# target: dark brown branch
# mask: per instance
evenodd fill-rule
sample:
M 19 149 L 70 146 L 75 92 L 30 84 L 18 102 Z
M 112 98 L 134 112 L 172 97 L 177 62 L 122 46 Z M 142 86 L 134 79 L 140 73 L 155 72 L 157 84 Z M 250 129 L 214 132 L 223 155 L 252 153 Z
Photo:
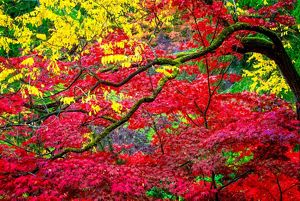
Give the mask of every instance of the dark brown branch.
M 161 135 L 160 134 L 156 123 L 155 120 L 149 112 L 147 112 L 149 117 L 150 118 L 151 118 L 153 126 L 152 127 L 154 130 L 157 136 L 158 136 L 160 147 L 162 154 L 163 156 L 164 154 L 164 145 L 162 141 Z
M 39 117 L 26 121 L 23 122 L 18 124 L 7 124 L 4 126 L 0 127 L 0 130 L 5 130 L 12 127 L 19 126 L 30 126 L 30 124 L 31 124 L 43 121 L 50 117 L 50 116 L 57 115 L 62 114 L 60 113 L 74 112 L 89 113 L 86 111 L 81 109 L 67 110 L 67 108 L 63 108 L 65 109 L 57 110 L 55 111 Z
M 12 174 L 8 172 L 2 173 L 0 175 L 8 175 L 10 174 L 13 178 L 17 178 L 23 176 L 30 175 L 34 175 L 39 171 L 39 167 L 35 167 L 33 170 L 28 172 L 18 171 L 16 173 Z
M 251 169 L 247 171 L 240 175 L 236 177 L 232 180 L 228 182 L 228 183 L 224 185 L 219 188 L 218 187 L 218 191 L 220 191 L 227 187 L 228 186 L 236 182 L 242 178 L 244 178 L 249 174 L 253 172 L 253 170 Z
M 276 181 L 277 185 L 279 190 L 280 196 L 279 200 L 282 201 L 283 199 L 283 192 L 279 182 L 279 178 L 277 176 Z
M 82 68 L 80 71 L 69 85 L 69 86 L 62 90 L 48 96 L 47 96 L 43 98 L 47 98 L 53 96 L 54 96 L 65 91 L 66 91 L 72 87 L 76 81 L 80 78 L 83 73 L 84 70 Z

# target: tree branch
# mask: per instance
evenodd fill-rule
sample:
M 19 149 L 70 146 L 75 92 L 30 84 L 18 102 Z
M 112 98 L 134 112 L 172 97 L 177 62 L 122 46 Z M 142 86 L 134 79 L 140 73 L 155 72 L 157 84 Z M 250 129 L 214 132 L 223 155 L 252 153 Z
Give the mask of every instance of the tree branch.
M 228 183 L 224 185 L 219 188 L 218 187 L 218 191 L 220 191 L 230 185 L 236 182 L 240 179 L 245 177 L 249 174 L 253 172 L 252 168 L 251 170 L 249 170 L 240 175 L 236 177 L 232 180 L 228 182 Z
M 128 121 L 131 116 L 136 112 L 143 103 L 149 103 L 154 101 L 158 95 L 162 90 L 164 86 L 169 80 L 173 79 L 177 76 L 178 72 L 176 69 L 170 77 L 165 77 L 160 80 L 159 85 L 156 89 L 152 94 L 153 95 L 142 98 L 136 102 L 133 106 L 128 112 L 128 113 L 119 120 L 104 129 L 101 134 L 100 134 L 92 141 L 88 144 L 86 145 L 82 148 L 71 148 L 73 147 L 66 148 L 61 152 L 53 156 L 51 159 L 55 159 L 60 158 L 67 154 L 71 152 L 78 153 L 82 153 L 92 148 L 112 131 L 123 124 Z

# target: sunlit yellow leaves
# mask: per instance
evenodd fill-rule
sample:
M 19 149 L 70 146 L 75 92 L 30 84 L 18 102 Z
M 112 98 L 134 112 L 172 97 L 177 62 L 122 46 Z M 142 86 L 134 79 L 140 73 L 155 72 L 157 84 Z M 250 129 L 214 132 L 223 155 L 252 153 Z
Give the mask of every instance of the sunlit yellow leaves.
M 21 88 L 21 91 L 22 97 L 26 98 L 27 96 L 26 91 L 27 91 L 29 95 L 37 96 L 37 97 L 41 98 L 43 97 L 43 93 L 35 86 L 32 86 L 28 84 L 23 84 Z
M 8 87 L 11 82 L 12 77 L 14 77 L 13 74 L 17 70 L 13 69 L 7 69 L 3 66 L 0 66 L 0 68 L 2 71 L 0 73 L 0 93 L 4 93 L 4 89 L 5 91 L 6 89 L 10 90 L 12 93 L 11 89 L 7 89 L 9 88 Z
M 121 65 L 123 68 L 127 68 L 131 66 L 131 63 L 127 61 L 126 62 L 122 62 Z
M 13 22 L 12 18 L 9 16 L 4 14 L 2 10 L 0 10 L 0 26 L 3 27 L 11 27 Z
M 284 48 L 289 49 L 293 48 L 292 47 L 289 41 L 285 41 L 283 42 Z
M 40 71 L 41 71 L 39 68 L 35 67 L 31 68 L 22 68 L 20 73 L 19 74 L 12 77 L 11 79 L 15 81 L 19 80 L 25 77 L 30 78 L 30 80 L 36 80 L 39 75 L 40 75 Z
M 24 55 L 34 50 L 48 58 L 52 58 L 52 55 L 58 53 L 63 54 L 66 58 L 76 56 L 73 52 L 71 55 L 69 50 L 76 48 L 76 53 L 81 53 L 83 45 L 82 41 L 88 42 L 101 41 L 110 33 L 114 32 L 116 28 L 121 30 L 130 37 L 135 39 L 135 41 L 139 41 L 147 35 L 152 34 L 152 30 L 168 26 L 172 26 L 173 15 L 176 11 L 170 7 L 171 2 L 164 4 L 165 8 L 158 11 L 156 18 L 150 20 L 147 18 L 149 14 L 145 7 L 144 3 L 139 0 L 75 0 L 50 0 L 40 0 L 39 5 L 32 11 L 19 16 L 15 18 L 11 18 L 4 14 L 3 8 L 0 8 L 0 26 L 7 27 L 14 30 L 14 38 L 4 37 L 0 36 L 0 45 L 7 53 L 9 50 L 9 44 L 18 43 L 22 45 L 22 54 Z M 52 23 L 48 30 L 47 36 L 43 33 L 38 33 L 28 27 L 39 27 L 47 21 Z M 119 41 L 115 45 L 120 48 L 124 48 L 127 42 Z M 104 49 L 106 55 L 114 54 L 110 48 Z M 40 39 L 38 45 L 32 45 L 32 40 Z M 136 54 L 131 60 L 140 61 L 140 57 Z M 127 61 L 122 67 L 128 67 L 130 61 Z M 158 26 L 157 21 L 160 22 Z
M 134 41 L 133 41 L 121 40 L 123 41 L 115 42 L 111 42 L 102 44 L 101 47 L 104 51 L 104 53 L 108 56 L 103 56 L 101 59 L 101 63 L 104 65 L 111 64 L 115 64 L 119 65 L 124 68 L 126 68 L 130 67 L 132 63 L 134 63 L 142 61 L 142 56 L 141 56 L 143 49 L 144 51 L 144 45 L 140 44 L 133 48 Z M 134 54 L 125 55 L 121 54 L 114 54 L 114 48 L 117 48 L 124 49 L 126 45 L 130 47 L 134 50 Z
M 101 47 L 104 51 L 104 54 L 108 55 L 109 54 L 113 54 L 113 50 L 112 47 L 113 49 L 113 44 L 111 43 L 104 43 L 106 44 L 102 44 Z
M 157 15 L 158 19 L 162 20 L 160 21 L 164 23 L 164 26 L 168 27 L 172 27 L 173 26 L 172 21 L 174 19 L 173 15 L 171 15 L 169 14 L 173 12 L 172 11 L 166 8 L 167 9 L 164 9 Z
M 1 82 L 6 79 L 9 75 L 15 72 L 15 69 L 6 69 L 1 72 L 0 73 L 0 82 Z
M 175 66 L 172 66 L 167 65 L 163 66 L 161 68 L 157 68 L 156 71 L 156 72 L 161 73 L 165 76 L 167 77 L 171 77 L 172 75 L 172 73 L 173 71 L 179 69 Z
M 42 40 L 46 40 L 46 35 L 44 34 L 36 34 L 36 36 L 37 38 Z
M 28 47 L 29 44 L 31 44 L 31 37 L 33 36 L 33 32 L 32 31 L 31 32 L 29 28 L 25 27 L 20 27 L 16 25 L 16 26 L 13 27 L 14 31 L 15 29 L 14 35 L 17 41 L 17 42 L 21 44 L 23 48 Z
M 105 56 L 101 58 L 101 63 L 104 65 L 112 63 L 119 63 L 124 62 L 128 60 L 128 57 L 124 55 L 117 54 L 115 55 L 111 55 Z
M 225 5 L 225 6 L 229 11 L 231 14 L 235 14 L 240 15 L 248 14 L 250 13 L 246 10 L 243 10 L 243 9 L 237 6 L 240 4 L 234 2 L 236 1 L 233 1 L 233 3 L 229 1 L 227 1 Z
M 287 92 L 289 89 L 289 87 L 280 73 L 275 62 L 274 61 L 264 57 L 263 55 L 256 53 L 254 53 L 248 60 L 248 62 L 253 61 L 254 61 L 254 65 L 253 66 L 254 70 L 250 71 L 248 70 L 244 70 L 244 72 L 243 76 L 245 77 L 249 77 L 252 79 L 253 83 L 250 87 L 251 92 L 252 91 L 259 92 L 267 92 L 278 95 L 281 95 L 282 92 Z
M 10 47 L 9 44 L 11 44 L 15 43 L 15 41 L 11 39 L 6 37 L 0 36 L 0 47 L 2 47 L 5 52 L 9 52 L 10 51 Z
M 51 61 L 48 66 L 47 69 L 48 71 L 52 71 L 55 75 L 58 75 L 60 73 L 60 69 L 56 61 Z
M 156 72 L 161 73 L 168 77 L 172 76 L 171 75 L 171 73 L 170 73 L 166 70 L 162 68 L 158 68 L 160 69 L 156 69 Z
M 7 83 L 10 84 L 16 81 L 18 81 L 23 78 L 23 75 L 20 73 L 16 74 L 18 75 L 12 76 L 12 77 L 8 79 Z
M 15 69 L 7 69 L 4 65 L 0 64 L 0 93 L 4 93 L 4 90 L 10 90 L 8 91 L 13 92 L 15 91 L 11 88 L 9 88 L 9 84 L 10 84 L 16 80 L 21 78 L 22 77 L 18 73 L 16 77 L 16 75 L 14 75 L 16 71 Z
M 75 98 L 73 97 L 63 97 L 60 99 L 60 103 L 61 102 L 66 105 L 70 105 L 70 104 L 75 102 Z
M 15 92 L 15 91 L 20 89 L 23 96 L 23 97 L 27 97 L 27 94 L 32 95 L 39 97 L 40 97 L 44 96 L 43 95 L 42 91 L 41 93 L 38 88 L 29 84 L 32 81 L 36 80 L 37 78 L 40 74 L 40 69 L 36 67 L 29 67 L 34 64 L 32 63 L 34 62 L 33 58 L 26 58 L 22 63 L 23 67 L 20 69 L 10 69 L 0 64 L 0 93 Z M 28 78 L 29 83 L 25 83 L 20 80 L 25 79 L 23 78 Z
M 225 5 L 227 7 L 234 7 L 234 4 L 229 1 L 227 1 Z
M 25 76 L 29 76 L 31 80 L 36 80 L 37 78 L 40 74 L 40 69 L 38 68 L 32 68 L 32 70 L 25 74 Z
M 142 46 L 138 46 L 136 47 L 135 47 L 134 51 L 135 55 L 141 55 L 142 51 L 143 51 L 143 47 Z
M 3 83 L 1 83 L 0 86 L 0 93 L 4 93 L 4 90 L 6 90 L 8 86 L 7 84 Z
M 131 55 L 133 56 L 129 56 L 129 58 L 131 62 L 138 62 L 142 61 L 142 56 L 140 55 Z
M 38 88 L 34 86 L 26 85 L 27 87 L 28 92 L 30 95 L 34 95 L 40 97 L 44 96 L 43 95 L 42 92 L 40 92 Z
M 30 57 L 26 59 L 21 62 L 22 65 L 32 66 L 34 63 L 34 59 L 31 57 Z
M 90 94 L 90 92 L 88 92 L 87 95 L 82 97 L 82 103 L 88 103 L 92 101 L 96 101 L 97 99 L 95 94 Z
M 248 11 L 246 10 L 240 9 L 242 8 L 237 8 L 236 11 L 238 15 L 241 15 L 248 14 Z
M 117 93 L 116 91 L 112 90 L 105 90 L 104 88 L 103 92 L 103 96 L 104 100 L 111 102 L 111 107 L 113 111 L 119 114 L 123 113 L 122 112 L 123 107 L 122 104 L 119 103 L 120 101 L 131 98 L 131 97 L 126 95 L 122 93 Z
M 91 132 L 87 132 L 89 133 L 86 133 L 82 136 L 85 138 L 91 141 L 93 139 L 93 135 L 92 137 L 93 133 Z
M 140 0 L 97 0 L 93 1 L 87 0 L 63 0 L 40 0 L 38 5 L 32 12 L 24 14 L 13 19 L 3 13 L 3 8 L 0 8 L 0 26 L 8 27 L 14 29 L 14 42 L 20 43 L 25 54 L 32 49 L 32 41 L 33 37 L 42 40 L 34 49 L 50 58 L 51 54 L 66 48 L 70 50 L 75 46 L 79 44 L 79 41 L 83 39 L 88 41 L 95 40 L 100 40 L 108 34 L 108 33 L 113 32 L 115 27 L 122 28 L 127 35 L 140 35 L 141 38 L 144 33 L 140 25 L 140 21 L 145 17 L 146 11 L 141 8 Z M 48 38 L 44 33 L 36 33 L 28 28 L 28 25 L 38 27 L 46 20 L 53 22 L 53 27 L 52 25 L 48 31 L 51 33 Z M 0 40 L 0 45 L 8 51 L 9 46 Z M 124 48 L 124 43 L 121 42 L 116 45 L 121 48 Z M 81 9 L 77 9 L 79 4 Z M 13 41 L 5 41 L 10 43 Z M 83 9 L 85 12 L 81 13 Z
M 119 103 L 115 101 L 112 101 L 112 103 L 111 108 L 117 113 L 121 113 L 122 107 L 123 106 Z
M 46 6 L 54 6 L 54 5 L 56 2 L 52 0 L 41 0 L 39 1 L 41 5 Z
M 287 35 L 288 35 L 289 31 L 289 27 L 281 24 L 280 23 L 278 27 L 275 27 L 270 29 L 279 33 L 281 37 L 283 37 Z M 284 39 L 283 42 L 286 42 Z
M 101 109 L 99 105 L 92 105 L 92 111 L 95 115 L 96 114 L 99 112 L 100 112 Z
M 125 45 L 124 41 L 119 41 L 121 42 L 117 42 L 116 41 L 115 46 L 119 48 L 124 49 Z
M 71 7 L 75 7 L 76 5 L 77 4 L 73 1 L 59 1 L 58 8 L 62 8 L 60 9 Z
M 101 58 L 101 62 L 103 65 L 112 64 L 118 64 L 122 66 L 120 67 L 130 67 L 131 65 L 131 63 L 138 62 L 142 61 L 142 56 L 138 54 L 132 55 L 127 55 L 116 54 L 112 55 L 104 56 Z
M 96 96 L 95 94 L 91 94 L 89 91 L 86 95 L 81 98 L 82 103 L 86 103 L 90 105 L 91 109 L 88 114 L 89 114 L 89 116 L 95 115 L 96 114 L 101 111 L 101 107 L 97 104 L 98 101 Z

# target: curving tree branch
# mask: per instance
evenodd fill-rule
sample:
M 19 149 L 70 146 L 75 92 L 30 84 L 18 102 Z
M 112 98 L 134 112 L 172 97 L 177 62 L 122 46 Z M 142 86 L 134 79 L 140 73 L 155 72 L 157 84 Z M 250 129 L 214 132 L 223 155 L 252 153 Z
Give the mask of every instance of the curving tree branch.
M 133 78 L 137 75 L 147 70 L 152 66 L 157 65 L 179 65 L 191 60 L 199 58 L 209 53 L 214 52 L 217 48 L 221 46 L 225 40 L 235 32 L 245 30 L 250 31 L 254 31 L 258 33 L 262 34 L 269 38 L 271 42 L 267 40 L 255 38 L 244 38 L 240 40 L 244 46 L 243 48 L 237 48 L 237 51 L 241 53 L 256 52 L 264 54 L 276 62 L 283 76 L 287 82 L 296 98 L 297 106 L 297 117 L 300 121 L 300 77 L 295 68 L 290 58 L 285 50 L 281 41 L 277 34 L 275 32 L 264 27 L 251 25 L 246 23 L 235 23 L 225 28 L 213 42 L 211 45 L 204 49 L 191 53 L 182 53 L 178 55 L 175 59 L 165 58 L 158 58 L 147 64 L 131 74 L 120 82 L 116 83 L 100 79 L 95 75 L 93 76 L 99 81 L 92 87 L 91 92 L 95 89 L 100 85 L 104 85 L 108 86 L 119 87 L 129 82 Z M 48 105 L 51 106 L 57 106 L 57 101 Z
M 149 68 L 156 65 L 170 65 L 177 66 L 191 60 L 196 59 L 213 52 L 222 45 L 225 40 L 235 32 L 244 30 L 257 32 L 266 36 L 272 41 L 253 39 L 249 38 L 240 40 L 245 47 L 236 50 L 242 53 L 251 52 L 258 52 L 266 55 L 275 60 L 296 98 L 297 102 L 297 107 L 298 119 L 300 119 L 300 77 L 286 52 L 280 39 L 276 33 L 264 27 L 251 25 L 244 23 L 236 23 L 225 28 L 214 41 L 212 44 L 205 49 L 190 53 L 183 53 L 179 55 L 174 59 L 166 58 L 158 58 L 137 70 L 119 83 L 115 83 L 95 78 L 99 81 L 90 89 L 92 91 L 103 85 L 118 87 L 127 83 L 137 75 L 145 71 Z M 53 156 L 52 159 L 59 158 L 70 152 L 81 153 L 94 147 L 98 142 L 112 131 L 127 121 L 143 103 L 155 101 L 155 99 L 169 79 L 173 79 L 175 75 L 174 76 L 163 79 L 156 90 L 153 92 L 152 96 L 145 97 L 139 100 L 121 120 L 115 122 L 109 126 L 89 144 L 80 149 L 74 148 L 66 148 L 60 153 Z M 76 100 L 80 100 L 79 96 Z M 52 113 L 56 115 L 56 112 Z M 51 115 L 50 113 L 47 118 Z
M 264 27 L 251 25 L 244 23 L 236 23 L 225 28 L 211 45 L 202 51 L 198 51 L 194 53 L 188 53 L 177 58 L 174 60 L 182 63 L 194 59 L 198 58 L 210 52 L 212 52 L 222 44 L 229 36 L 235 32 L 245 30 L 250 31 L 254 31 L 258 33 L 262 34 L 269 38 L 271 42 L 266 40 L 249 38 L 241 39 L 241 41 L 245 48 L 240 48 L 238 51 L 242 53 L 253 52 L 258 52 L 264 54 L 274 60 L 277 64 L 283 76 L 290 87 L 296 99 L 297 115 L 297 119 L 300 120 L 300 76 L 297 72 L 289 56 L 285 50 L 281 40 L 275 32 Z
M 68 153 L 72 152 L 77 153 L 82 153 L 92 148 L 99 142 L 108 135 L 114 130 L 129 120 L 129 119 L 140 107 L 143 103 L 149 103 L 154 101 L 158 95 L 162 90 L 164 86 L 169 80 L 174 79 L 177 75 L 179 70 L 175 70 L 171 76 L 162 78 L 159 83 L 159 85 L 154 91 L 151 96 L 144 97 L 137 101 L 131 108 L 127 113 L 127 114 L 120 119 L 104 129 L 101 134 L 97 135 L 95 139 L 86 145 L 82 148 L 75 148 L 69 147 L 71 148 L 66 148 L 61 152 L 53 156 L 51 159 L 55 159 L 60 158 L 67 154 Z

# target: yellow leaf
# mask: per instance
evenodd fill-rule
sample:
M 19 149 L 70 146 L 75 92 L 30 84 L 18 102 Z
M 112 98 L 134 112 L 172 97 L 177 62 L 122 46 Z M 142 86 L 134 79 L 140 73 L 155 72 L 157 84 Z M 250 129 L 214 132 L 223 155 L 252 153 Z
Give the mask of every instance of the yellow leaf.
M 99 105 L 93 105 L 91 106 L 94 114 L 97 114 L 101 109 Z
M 250 91 L 261 92 L 267 92 L 281 96 L 283 96 L 281 92 L 285 92 L 290 90 L 288 85 L 278 70 L 275 62 L 265 57 L 263 57 L 263 55 L 258 53 L 254 53 L 246 62 L 250 62 L 254 61 L 253 65 L 254 69 L 252 71 L 244 70 L 243 73 L 243 77 L 250 77 L 253 82 L 250 87 Z
M 111 106 L 114 111 L 118 113 L 121 113 L 122 107 L 123 106 L 119 103 L 115 101 L 112 101 L 112 105 Z
M 156 72 L 161 73 L 168 77 L 172 76 L 172 74 L 166 70 L 170 70 L 173 71 L 177 69 L 177 67 L 175 66 L 165 65 L 167 66 L 164 66 L 161 68 L 156 69 Z
M 127 68 L 131 66 L 131 63 L 129 62 L 124 62 L 120 65 L 124 68 Z
M 37 87 L 29 85 L 26 85 L 26 87 L 28 91 L 28 92 L 30 95 L 34 95 L 40 97 L 44 96 L 42 95 L 44 94 L 40 91 L 39 90 Z
M 4 71 L 0 72 L 0 82 L 4 80 L 11 74 L 15 72 L 15 69 L 5 69 L 7 70 L 2 70 Z
M 52 70 L 52 72 L 56 75 L 60 74 L 60 69 L 56 61 L 51 61 L 48 66 L 47 69 L 47 70 L 51 71 L 50 70 Z
M 44 34 L 36 34 L 36 36 L 37 38 L 42 40 L 46 40 L 46 35 Z
M 21 64 L 24 65 L 32 66 L 34 64 L 34 60 L 31 56 L 30 58 L 28 58 L 22 61 Z
M 64 97 L 60 99 L 61 102 L 66 105 L 70 105 L 70 104 L 75 102 L 75 98 L 73 97 Z

